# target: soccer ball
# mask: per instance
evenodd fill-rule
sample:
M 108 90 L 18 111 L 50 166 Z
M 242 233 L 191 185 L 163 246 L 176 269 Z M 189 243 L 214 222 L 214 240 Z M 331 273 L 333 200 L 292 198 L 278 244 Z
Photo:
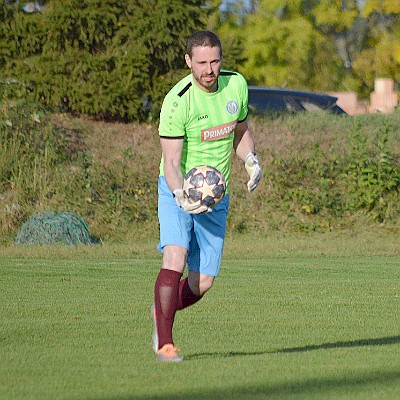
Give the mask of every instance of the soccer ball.
M 225 194 L 226 188 L 226 184 L 225 179 L 221 172 L 211 166 L 203 165 L 191 169 L 184 178 L 183 190 L 185 197 L 189 199 L 191 203 L 195 203 L 199 202 L 202 205 L 212 208 L 222 200 Z

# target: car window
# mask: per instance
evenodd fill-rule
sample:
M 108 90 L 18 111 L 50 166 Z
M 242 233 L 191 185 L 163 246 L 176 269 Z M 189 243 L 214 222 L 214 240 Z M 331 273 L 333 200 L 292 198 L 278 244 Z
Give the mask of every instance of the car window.
M 336 114 L 346 114 L 334 101 L 334 99 L 319 96 L 312 96 L 312 94 L 304 92 L 289 92 L 282 90 L 276 90 L 272 91 L 264 90 L 254 90 L 249 87 L 249 107 L 250 111 L 256 114 L 264 114 L 269 112 L 276 113 L 287 112 L 308 111 L 310 112 L 324 110 L 329 110 Z
M 301 102 L 289 97 L 284 97 L 286 106 L 286 110 L 295 112 L 296 111 L 304 110 L 304 108 L 302 106 Z
M 299 100 L 299 103 L 303 106 L 305 110 L 310 111 L 319 111 L 323 110 L 323 108 L 316 104 L 308 101 L 305 101 Z
M 291 100 L 285 97 L 277 97 L 272 94 L 262 93 L 254 93 L 249 92 L 249 106 L 251 110 L 255 112 L 276 111 L 294 111 L 297 109 L 296 105 L 291 102 Z
M 286 109 L 286 105 L 283 99 L 279 98 L 275 98 L 267 95 L 263 93 L 249 93 L 249 104 L 257 111 L 273 110 L 274 111 L 281 111 Z

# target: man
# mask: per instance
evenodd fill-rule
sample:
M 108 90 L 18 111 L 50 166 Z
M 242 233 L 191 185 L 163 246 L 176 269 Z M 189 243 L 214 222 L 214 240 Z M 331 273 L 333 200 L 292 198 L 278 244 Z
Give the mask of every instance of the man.
M 160 238 L 159 249 L 163 254 L 162 266 L 155 284 L 155 301 L 150 312 L 154 321 L 153 346 L 158 361 L 180 362 L 182 358 L 174 344 L 172 334 L 175 312 L 195 304 L 211 287 L 219 271 L 225 235 L 229 201 L 229 184 L 232 147 L 243 162 L 250 178 L 247 185 L 250 192 L 256 188 L 262 175 L 258 160 L 255 154 L 253 139 L 247 123 L 248 103 L 247 83 L 239 73 L 221 70 L 222 48 L 218 36 L 209 31 L 197 31 L 188 40 L 185 60 L 192 72 L 175 85 L 165 97 L 160 116 L 159 132 L 162 151 L 158 189 L 158 213 L 160 225 Z M 227 182 L 226 195 L 220 203 L 211 209 L 204 205 L 193 205 L 183 195 L 183 177 L 192 168 L 200 165 L 209 165 L 221 171 Z M 186 264 L 188 265 L 188 277 L 181 280 Z

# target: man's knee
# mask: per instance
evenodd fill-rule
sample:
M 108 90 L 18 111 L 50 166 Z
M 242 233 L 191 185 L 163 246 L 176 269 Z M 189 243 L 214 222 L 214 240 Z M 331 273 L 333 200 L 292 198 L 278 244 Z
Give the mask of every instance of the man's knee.
M 173 245 L 169 245 L 164 247 L 163 258 L 163 264 L 161 268 L 174 270 L 182 273 L 186 265 L 187 249 L 179 246 Z
M 212 286 L 214 282 L 215 277 L 195 272 L 191 271 L 189 271 L 189 285 L 192 292 L 198 296 L 201 296 L 205 294 Z

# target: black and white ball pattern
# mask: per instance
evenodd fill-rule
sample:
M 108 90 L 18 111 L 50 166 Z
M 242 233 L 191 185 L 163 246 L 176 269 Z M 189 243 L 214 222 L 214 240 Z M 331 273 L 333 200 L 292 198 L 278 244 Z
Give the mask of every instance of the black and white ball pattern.
M 202 205 L 212 208 L 222 200 L 225 194 L 226 188 L 226 184 L 225 179 L 221 172 L 213 167 L 204 165 L 193 168 L 185 175 L 183 187 L 184 194 L 193 204 L 198 202 Z

